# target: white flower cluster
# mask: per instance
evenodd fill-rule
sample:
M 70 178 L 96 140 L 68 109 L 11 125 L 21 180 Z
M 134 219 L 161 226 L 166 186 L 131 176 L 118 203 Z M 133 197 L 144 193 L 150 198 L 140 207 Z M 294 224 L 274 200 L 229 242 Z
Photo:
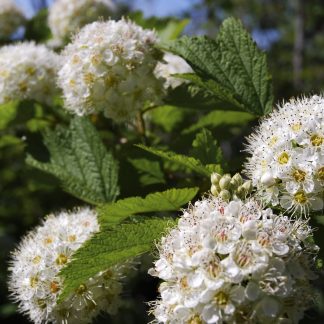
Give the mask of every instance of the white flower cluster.
M 5 46 L 0 49 L 0 103 L 4 103 L 13 100 L 20 99 L 33 99 L 40 102 L 51 103 L 54 95 L 58 93 L 58 89 L 56 85 L 56 81 L 59 64 L 59 56 L 43 45 L 35 45 L 33 42 L 27 43 L 28 42 Z
M 19 26 L 23 25 L 25 21 L 25 17 L 21 11 L 15 4 L 12 0 L 1 0 L 0 5 L 0 39 L 7 39 L 16 31 Z
M 78 31 L 82 27 L 87 24 L 98 20 L 100 17 L 105 18 L 109 18 L 116 10 L 114 3 L 110 0 L 56 0 L 49 9 L 48 24 L 51 30 L 54 39 L 59 40 L 62 42 L 70 37 L 74 33 Z
M 165 80 L 164 86 L 166 89 L 171 87 L 173 89 L 179 86 L 185 82 L 185 81 L 179 78 L 171 76 L 172 74 L 176 74 L 193 73 L 192 68 L 188 65 L 186 61 L 179 56 L 171 53 L 165 53 L 163 58 L 163 62 L 159 62 L 156 67 L 155 73 L 158 78 L 164 78 Z
M 43 224 L 24 238 L 15 252 L 11 262 L 9 288 L 16 302 L 18 302 L 20 311 L 29 315 L 30 319 L 36 324 L 52 322 L 60 324 L 83 323 L 88 323 L 101 311 L 113 313 L 117 310 L 119 302 L 118 296 L 122 287 L 120 282 L 124 270 L 123 266 L 116 266 L 98 274 L 79 286 L 76 291 L 60 304 L 56 301 L 63 283 L 57 273 L 71 260 L 75 251 L 99 229 L 96 213 L 88 208 L 82 208 L 70 213 L 62 212 L 57 215 L 50 215 Z
M 309 210 L 323 210 L 324 188 L 324 98 L 320 96 L 314 96 L 309 98 L 293 99 L 283 105 L 263 121 L 255 133 L 249 137 L 247 151 L 251 154 L 245 166 L 247 175 L 252 179 L 253 185 L 257 187 L 257 191 L 264 201 L 273 205 L 280 205 L 284 208 L 300 214 L 307 214 Z
M 67 46 L 63 54 L 64 65 L 59 73 L 59 85 L 63 90 L 67 109 L 79 115 L 89 114 L 95 112 L 103 112 L 105 116 L 117 122 L 123 122 L 133 117 L 148 102 L 159 104 L 163 88 L 163 81 L 156 78 L 153 72 L 157 62 L 157 50 L 153 49 L 156 42 L 156 34 L 150 30 L 145 30 L 130 21 L 125 20 L 115 21 L 111 20 L 107 22 L 95 22 L 84 27 L 76 37 L 72 43 Z
M 225 202 L 217 197 L 209 197 L 197 202 L 183 213 L 176 228 L 172 229 L 168 235 L 162 238 L 159 248 L 159 258 L 149 273 L 164 280 L 159 289 L 162 298 L 154 302 L 152 311 L 158 323 L 188 323 L 192 324 L 209 323 L 297 323 L 303 315 L 304 310 L 311 305 L 314 297 L 310 282 L 315 276 L 311 268 L 318 249 L 310 240 L 311 230 L 305 221 L 299 220 L 293 221 L 285 216 L 273 214 L 271 209 L 262 209 L 255 200 Z

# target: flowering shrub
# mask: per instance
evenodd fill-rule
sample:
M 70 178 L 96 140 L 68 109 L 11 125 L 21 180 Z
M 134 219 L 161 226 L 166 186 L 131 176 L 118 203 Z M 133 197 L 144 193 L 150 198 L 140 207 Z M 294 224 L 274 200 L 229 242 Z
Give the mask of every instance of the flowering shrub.
M 11 263 L 11 275 L 9 283 L 9 287 L 22 312 L 26 313 L 34 323 L 52 322 L 57 323 L 67 323 L 88 322 L 103 310 L 113 314 L 118 306 L 118 296 L 121 291 L 121 280 L 124 274 L 123 266 L 116 266 L 106 269 L 79 286 L 68 298 L 58 305 L 57 300 L 63 283 L 58 274 L 61 268 L 71 261 L 74 252 L 78 250 L 85 241 L 89 240 L 92 235 L 99 230 L 99 226 L 96 213 L 89 208 L 82 208 L 69 213 L 65 212 L 48 216 L 42 225 L 27 235 L 14 253 Z
M 308 214 L 310 210 L 322 210 L 324 193 L 324 162 L 323 158 L 324 140 L 324 118 L 324 99 L 320 96 L 314 96 L 309 98 L 293 99 L 277 109 L 267 119 L 263 120 L 256 132 L 250 136 L 247 150 L 251 155 L 245 167 L 248 175 L 257 187 L 258 193 L 265 201 L 274 205 L 280 204 L 283 208 L 301 214 Z
M 114 3 L 110 0 L 56 0 L 50 8 L 48 19 L 48 24 L 51 30 L 54 40 L 62 43 L 86 24 L 96 21 L 100 17 L 108 18 L 116 11 Z
M 226 202 L 216 197 L 208 197 L 197 202 L 183 213 L 176 228 L 172 229 L 168 235 L 163 237 L 158 245 L 159 258 L 149 273 L 164 280 L 158 288 L 162 298 L 153 303 L 153 313 L 158 323 L 214 323 L 259 322 L 270 323 L 283 321 L 298 322 L 303 316 L 303 311 L 309 307 L 313 300 L 313 292 L 308 281 L 314 279 L 315 275 L 311 268 L 313 263 L 313 255 L 317 250 L 317 246 L 310 242 L 311 228 L 302 220 L 293 221 L 286 216 L 274 214 L 271 209 L 264 209 L 254 200 Z
M 5 46 L 0 49 L 0 102 L 3 103 L 18 99 L 32 99 L 46 103 L 51 104 L 53 98 L 58 92 L 56 85 L 56 81 L 59 64 L 59 58 L 57 54 L 48 49 L 43 45 L 37 45 L 31 42 L 29 42 Z
M 162 82 L 154 76 L 153 71 L 157 63 L 157 53 L 153 46 L 158 39 L 153 31 L 145 30 L 133 23 L 125 20 L 115 21 L 111 20 L 107 22 L 95 22 L 85 27 L 66 48 L 63 54 L 64 65 L 59 72 L 59 84 L 63 90 L 67 109 L 79 115 L 89 114 L 95 112 L 102 112 L 108 117 L 117 122 L 122 122 L 131 118 L 141 109 L 146 102 L 159 103 L 162 92 L 161 86 Z
M 198 36 L 181 36 L 188 20 L 147 18 L 140 13 L 131 13 L 129 17 L 117 17 L 119 12 L 109 0 L 81 1 L 57 0 L 47 13 L 44 9 L 25 23 L 26 41 L 18 42 L 7 35 L 0 49 L 0 200 L 1 210 L 0 240 L 5 243 L 4 256 L 24 230 L 40 222 L 38 216 L 84 204 L 89 206 L 50 215 L 24 237 L 10 258 L 8 285 L 12 300 L 18 304 L 18 310 L 35 323 L 115 323 L 145 322 L 190 324 L 211 323 L 296 323 L 316 310 L 316 302 L 321 299 L 321 260 L 318 256 L 322 235 L 313 228 L 315 221 L 322 225 L 324 144 L 323 97 L 305 95 L 281 105 L 273 111 L 274 97 L 267 59 L 238 19 L 228 18 L 220 25 L 216 37 Z M 8 304 L 0 307 L 0 317 L 14 309 Z M 248 139 L 246 158 L 243 148 L 247 133 L 252 133 Z M 261 122 L 257 130 L 249 131 L 259 118 Z M 134 268 L 134 258 L 141 258 L 140 267 Z M 67 47 L 48 49 L 56 42 Z M 112 14 L 116 15 L 116 20 L 106 19 Z

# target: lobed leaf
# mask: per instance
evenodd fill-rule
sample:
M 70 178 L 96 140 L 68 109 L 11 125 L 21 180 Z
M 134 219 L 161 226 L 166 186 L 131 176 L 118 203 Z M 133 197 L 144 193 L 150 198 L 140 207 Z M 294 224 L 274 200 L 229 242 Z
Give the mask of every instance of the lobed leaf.
M 261 116 L 271 112 L 272 108 L 273 98 L 271 78 L 267 68 L 266 57 L 257 47 L 255 43 L 239 21 L 233 18 L 229 18 L 223 22 L 216 40 L 211 39 L 205 36 L 193 37 L 186 36 L 174 41 L 166 43 L 162 47 L 183 57 L 191 66 L 196 73 L 197 77 L 186 75 L 182 78 L 190 79 L 195 84 L 204 89 L 218 99 L 229 103 L 232 107 L 231 109 L 242 111 L 243 110 Z
M 96 204 L 113 201 L 119 193 L 118 182 L 118 164 L 110 152 L 108 152 L 103 144 L 97 131 L 88 119 L 78 117 L 72 120 L 69 128 L 58 127 L 55 131 L 49 131 L 45 133 L 44 141 L 50 153 L 50 161 L 46 163 L 41 162 L 28 155 L 26 161 L 30 165 L 55 176 L 61 181 L 64 189 L 71 194 L 89 203 Z

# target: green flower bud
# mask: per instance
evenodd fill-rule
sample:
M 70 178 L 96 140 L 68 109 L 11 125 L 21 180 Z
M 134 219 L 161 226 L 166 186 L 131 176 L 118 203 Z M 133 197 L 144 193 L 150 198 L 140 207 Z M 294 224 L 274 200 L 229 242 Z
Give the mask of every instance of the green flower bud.
M 238 173 L 237 173 L 232 177 L 231 184 L 232 182 L 235 186 L 236 187 L 241 186 L 243 184 L 243 180 L 242 176 Z
M 231 198 L 231 194 L 228 190 L 224 189 L 219 193 L 219 197 L 224 200 L 227 201 L 229 201 Z
M 218 185 L 219 182 L 222 176 L 219 174 L 215 172 L 211 174 L 211 183 L 214 185 Z
M 244 182 L 244 184 L 242 186 L 243 189 L 245 190 L 246 194 L 247 195 L 251 193 L 253 189 L 252 181 L 251 180 Z
M 226 189 L 227 191 L 230 187 L 231 177 L 229 174 L 225 174 L 219 181 L 219 185 L 221 189 Z
M 218 196 L 220 191 L 219 188 L 216 187 L 218 186 L 212 185 L 210 190 L 213 196 L 214 195 L 216 198 Z

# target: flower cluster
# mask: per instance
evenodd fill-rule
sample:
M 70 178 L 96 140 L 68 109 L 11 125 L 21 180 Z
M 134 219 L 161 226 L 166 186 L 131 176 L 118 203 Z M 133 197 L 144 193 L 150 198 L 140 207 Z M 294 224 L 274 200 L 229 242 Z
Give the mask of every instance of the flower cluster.
M 156 67 L 155 73 L 158 78 L 164 78 L 165 80 L 164 86 L 166 89 L 171 87 L 173 89 L 179 86 L 185 82 L 185 81 L 179 78 L 171 76 L 175 74 L 194 73 L 192 69 L 186 62 L 186 61 L 179 56 L 171 53 L 165 53 L 163 58 L 163 62 L 159 62 Z
M 115 21 L 111 20 L 107 22 L 95 22 L 84 27 L 76 37 L 72 43 L 67 46 L 63 54 L 64 65 L 59 73 L 59 84 L 63 90 L 67 109 L 79 115 L 89 114 L 95 112 L 103 112 L 105 116 L 117 122 L 123 122 L 133 117 L 147 102 L 159 104 L 163 89 L 163 81 L 156 78 L 153 72 L 157 63 L 158 53 L 154 46 L 157 37 L 153 31 L 143 29 L 130 21 L 125 20 Z
M 266 119 L 262 121 L 256 132 L 249 137 L 247 150 L 251 154 L 245 166 L 247 175 L 252 179 L 253 185 L 257 187 L 257 191 L 264 201 L 273 205 L 280 205 L 284 208 L 300 214 L 307 214 L 309 210 L 323 210 L 324 186 L 324 97 L 314 96 L 310 98 L 295 99 L 291 100 L 275 111 Z
M 311 241 L 311 230 L 304 220 L 291 220 L 286 216 L 272 214 L 272 209 L 264 209 L 254 200 L 225 202 L 217 197 L 209 197 L 197 202 L 183 213 L 176 228 L 172 229 L 167 236 L 163 237 L 159 245 L 159 258 L 149 273 L 164 280 L 159 287 L 161 298 L 153 303 L 152 311 L 159 323 L 246 323 L 254 322 L 273 323 L 295 323 L 303 316 L 303 312 L 312 304 L 314 296 L 310 281 L 316 277 L 311 267 L 318 249 Z
M 7 39 L 16 31 L 18 27 L 24 24 L 25 20 L 25 18 L 23 14 L 15 4 L 12 0 L 2 0 L 0 3 L 0 39 Z
M 116 9 L 114 3 L 110 0 L 56 0 L 52 6 L 49 9 L 48 23 L 54 39 L 61 42 L 67 39 L 80 28 L 89 23 L 96 21 L 99 17 L 108 18 L 114 13 Z
M 119 301 L 118 297 L 122 287 L 120 282 L 124 271 L 124 266 L 115 266 L 99 273 L 95 276 L 79 286 L 73 294 L 60 304 L 56 304 L 62 285 L 62 281 L 58 273 L 71 259 L 75 251 L 99 229 L 96 213 L 88 208 L 82 208 L 70 213 L 62 212 L 57 215 L 50 215 L 43 224 L 24 238 L 15 252 L 11 262 L 9 288 L 16 302 L 18 302 L 20 311 L 29 315 L 30 319 L 36 324 L 45 322 L 62 323 L 88 323 L 101 311 L 106 311 L 113 314 L 118 307 Z
M 56 85 L 56 78 L 59 66 L 59 56 L 43 45 L 36 45 L 31 42 L 29 43 L 22 43 L 5 46 L 0 49 L 0 103 L 4 103 L 13 100 L 31 99 L 47 103 L 51 103 L 54 95 L 58 93 L 58 89 Z

